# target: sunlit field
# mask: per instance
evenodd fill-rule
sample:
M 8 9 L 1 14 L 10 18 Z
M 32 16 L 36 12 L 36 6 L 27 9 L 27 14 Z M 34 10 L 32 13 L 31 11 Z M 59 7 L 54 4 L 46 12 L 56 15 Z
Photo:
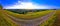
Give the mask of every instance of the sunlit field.
M 0 26 L 60 26 L 60 0 L 0 0 Z
M 3 26 L 19 26 L 19 24 L 13 21 L 13 20 L 9 17 L 12 16 L 12 17 L 20 19 L 30 20 L 43 17 L 44 16 L 50 14 L 50 13 L 56 11 L 54 10 L 49 10 L 36 12 L 29 12 L 25 14 L 21 14 L 12 12 L 7 10 L 0 10 L 0 25 Z M 56 19 L 56 13 L 58 12 L 55 13 L 48 18 L 49 19 L 44 21 L 44 22 L 39 25 L 40 26 L 52 26 L 52 23 L 53 25 Z M 7 15 L 11 15 L 10 16 L 9 16 Z
M 32 19 L 41 17 L 50 13 L 51 12 L 55 11 L 53 10 L 49 10 L 38 12 L 33 13 L 21 14 L 15 13 L 5 10 L 3 11 L 7 13 L 7 14 L 17 18 L 24 19 Z
M 10 19 L 6 14 L 5 16 L 2 10 L 0 10 L 0 26 L 18 26 L 15 22 Z
M 51 15 L 49 19 L 43 22 L 40 26 L 53 26 L 54 23 L 56 19 L 56 13 L 52 15 L 52 17 Z
M 54 23 L 54 24 L 51 25 L 53 26 L 60 26 L 60 10 L 56 10 L 56 19 Z

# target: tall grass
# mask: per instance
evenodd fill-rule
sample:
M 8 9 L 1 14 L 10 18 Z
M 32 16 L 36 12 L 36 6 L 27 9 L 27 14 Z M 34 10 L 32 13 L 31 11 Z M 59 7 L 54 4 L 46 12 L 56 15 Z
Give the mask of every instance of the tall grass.
M 49 19 L 45 21 L 41 24 L 39 25 L 42 26 L 52 26 L 52 25 L 56 19 L 56 15 L 54 14 L 50 17 L 49 18 Z
M 50 10 L 39 12 L 32 13 L 22 14 L 15 13 L 5 10 L 3 11 L 7 13 L 7 14 L 17 18 L 24 19 L 33 19 L 41 17 L 48 14 L 54 10 Z
M 4 14 L 2 10 L 0 10 L 0 26 L 19 26 L 14 22 L 8 17 L 8 16 Z

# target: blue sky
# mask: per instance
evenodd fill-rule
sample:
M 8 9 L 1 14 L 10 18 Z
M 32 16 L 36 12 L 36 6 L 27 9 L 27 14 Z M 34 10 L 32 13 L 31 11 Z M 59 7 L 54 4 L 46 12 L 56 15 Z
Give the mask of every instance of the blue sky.
M 24 7 L 25 9 L 28 8 L 28 9 L 33 9 L 34 8 L 35 9 L 35 8 L 60 8 L 60 0 L 0 0 L 0 2 L 3 5 L 4 8 L 12 8 L 12 9 L 17 8 L 18 9 L 19 8 L 23 9 Z M 29 5 L 31 5 L 29 6 Z M 31 7 L 32 6 L 32 7 Z M 29 7 L 29 8 L 28 7 Z

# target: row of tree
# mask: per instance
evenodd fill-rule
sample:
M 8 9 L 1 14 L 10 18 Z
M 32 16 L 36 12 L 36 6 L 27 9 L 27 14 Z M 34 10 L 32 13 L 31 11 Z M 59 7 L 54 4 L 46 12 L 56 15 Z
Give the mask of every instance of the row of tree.
M 41 10 L 33 9 L 35 10 L 31 10 L 19 9 L 6 9 L 9 11 L 16 13 L 22 14 L 26 14 L 28 12 L 37 12 L 41 11 L 45 11 L 47 10 L 43 10 L 39 9 Z

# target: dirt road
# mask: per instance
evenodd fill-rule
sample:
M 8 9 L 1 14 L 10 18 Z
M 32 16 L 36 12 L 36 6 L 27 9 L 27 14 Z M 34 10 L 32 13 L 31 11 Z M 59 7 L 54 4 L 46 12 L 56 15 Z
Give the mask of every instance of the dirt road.
M 52 12 L 42 17 L 36 18 L 37 19 L 27 20 L 19 19 L 10 15 L 9 15 L 5 13 L 4 14 L 8 16 L 15 22 L 21 26 L 37 26 L 44 22 L 44 21 L 48 20 L 49 17 L 55 13 L 55 11 Z

